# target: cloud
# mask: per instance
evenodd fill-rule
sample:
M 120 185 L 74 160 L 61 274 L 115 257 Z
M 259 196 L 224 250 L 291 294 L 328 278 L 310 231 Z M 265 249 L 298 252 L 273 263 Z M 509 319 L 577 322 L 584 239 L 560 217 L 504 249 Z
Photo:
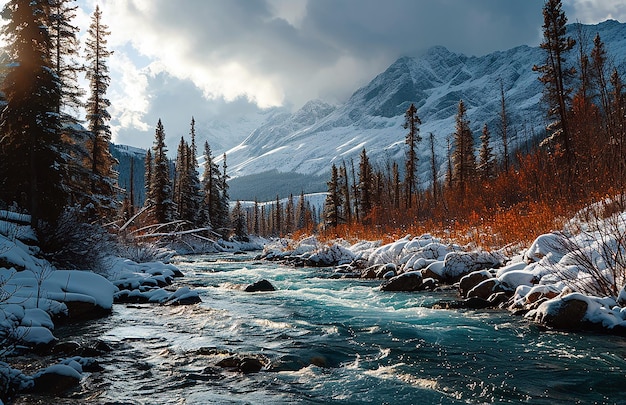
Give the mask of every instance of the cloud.
M 622 22 L 626 22 L 626 5 L 623 1 L 611 0 L 565 0 L 563 3 L 563 8 L 570 22 L 574 22 L 578 21 L 582 23 L 597 23 L 609 19 L 614 19 Z
M 207 99 L 222 99 L 229 101 L 243 97 L 262 108 L 290 103 L 298 107 L 313 97 L 342 101 L 353 91 L 402 55 L 412 54 L 438 43 L 460 52 L 480 54 L 538 40 L 536 31 L 528 28 L 539 25 L 542 0 L 516 2 L 497 0 L 439 0 L 400 0 L 389 2 L 374 0 L 272 0 L 251 2 L 243 0 L 216 1 L 190 0 L 174 2 L 170 0 L 103 0 L 103 9 L 112 33 L 110 44 L 117 47 L 129 42 L 142 56 L 154 61 L 153 70 L 184 80 L 189 80 L 199 88 Z

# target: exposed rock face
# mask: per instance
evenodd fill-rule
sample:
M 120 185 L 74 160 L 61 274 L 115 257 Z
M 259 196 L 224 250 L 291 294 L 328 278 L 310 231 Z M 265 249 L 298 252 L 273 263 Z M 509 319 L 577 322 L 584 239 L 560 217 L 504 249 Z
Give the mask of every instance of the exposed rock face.
M 244 291 L 249 292 L 261 292 L 274 291 L 276 290 L 274 286 L 267 280 L 263 279 L 247 286 Z
M 414 291 L 419 290 L 423 282 L 422 275 L 420 271 L 412 271 L 394 277 L 384 282 L 381 286 L 381 291 Z

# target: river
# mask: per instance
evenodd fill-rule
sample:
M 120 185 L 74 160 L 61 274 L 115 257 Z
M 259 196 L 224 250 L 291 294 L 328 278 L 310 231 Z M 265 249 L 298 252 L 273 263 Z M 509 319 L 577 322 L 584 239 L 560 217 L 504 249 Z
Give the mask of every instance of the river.
M 428 307 L 437 300 L 454 298 L 451 292 L 387 293 L 379 291 L 379 282 L 350 279 L 330 279 L 330 269 L 295 268 L 254 260 L 252 254 L 242 255 L 221 254 L 217 255 L 179 257 L 177 265 L 187 276 L 177 280 L 177 286 L 187 285 L 199 291 L 203 302 L 193 306 L 115 305 L 111 317 L 85 325 L 84 336 L 104 340 L 116 350 L 100 359 L 105 372 L 86 378 L 91 403 L 109 404 L 438 404 L 527 402 L 533 404 L 626 403 L 626 340 L 617 337 L 585 333 L 562 333 L 546 331 L 501 311 L 437 310 Z M 219 361 L 233 355 L 259 356 L 271 365 L 258 373 L 244 374 L 215 366 Z M 277 288 L 276 292 L 246 293 L 240 287 L 265 278 Z

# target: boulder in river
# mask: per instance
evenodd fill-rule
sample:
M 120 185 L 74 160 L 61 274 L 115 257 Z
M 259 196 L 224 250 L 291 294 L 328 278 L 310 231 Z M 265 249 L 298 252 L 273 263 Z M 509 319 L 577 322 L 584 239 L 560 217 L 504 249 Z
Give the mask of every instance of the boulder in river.
M 247 286 L 244 291 L 247 292 L 264 292 L 273 291 L 277 290 L 275 288 L 268 280 L 263 279 Z
M 421 271 L 411 271 L 394 277 L 384 282 L 381 286 L 381 291 L 415 291 L 421 288 L 423 282 L 422 275 Z
M 59 394 L 79 385 L 81 377 L 81 374 L 76 370 L 68 365 L 58 364 L 57 365 L 51 366 L 33 376 L 34 385 L 33 390 L 34 392 L 54 394 Z
M 476 286 L 483 281 L 494 277 L 488 270 L 479 270 L 466 275 L 461 278 L 459 284 L 459 288 L 461 296 L 466 297 L 468 296 L 468 292 Z
M 536 322 L 551 328 L 567 330 L 585 329 L 585 325 L 584 319 L 588 308 L 588 302 L 579 294 L 571 294 L 564 297 L 560 297 L 543 302 L 537 309 L 529 312 L 526 316 Z

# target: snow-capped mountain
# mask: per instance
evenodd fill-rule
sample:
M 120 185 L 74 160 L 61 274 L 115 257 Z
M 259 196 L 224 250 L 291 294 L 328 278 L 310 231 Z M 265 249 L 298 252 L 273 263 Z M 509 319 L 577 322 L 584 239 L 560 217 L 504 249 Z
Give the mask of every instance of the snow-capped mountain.
M 511 147 L 522 145 L 535 135 L 540 135 L 546 123 L 545 107 L 541 102 L 543 87 L 531 66 L 543 63 L 545 55 L 539 47 L 522 46 L 477 57 L 468 57 L 437 46 L 417 57 L 402 57 L 365 86 L 357 90 L 344 105 L 332 106 L 321 101 L 310 101 L 293 114 L 283 112 L 272 115 L 240 144 L 227 151 L 230 176 L 234 178 L 276 170 L 318 176 L 327 174 L 331 164 L 354 159 L 357 163 L 360 150 L 365 147 L 372 162 L 379 164 L 403 157 L 406 131 L 403 127 L 404 113 L 412 102 L 416 105 L 421 122 L 420 133 L 424 139 L 421 143 L 420 178 L 425 185 L 431 182 L 428 167 L 429 146 L 426 140 L 429 133 L 434 133 L 436 154 L 443 165 L 447 151 L 447 139 L 454 131 L 455 117 L 459 100 L 464 100 L 474 136 L 478 139 L 482 126 L 487 123 L 491 131 L 496 153 L 500 147 L 498 132 L 501 84 L 504 88 L 509 125 Z M 593 37 L 599 33 L 613 62 L 623 73 L 626 59 L 626 24 L 610 20 L 597 25 L 582 26 L 589 39 L 587 52 L 591 51 Z M 571 37 L 577 38 L 575 23 L 569 26 Z M 569 60 L 574 64 L 577 54 L 572 51 Z M 302 190 L 294 186 L 293 194 L 297 194 Z

